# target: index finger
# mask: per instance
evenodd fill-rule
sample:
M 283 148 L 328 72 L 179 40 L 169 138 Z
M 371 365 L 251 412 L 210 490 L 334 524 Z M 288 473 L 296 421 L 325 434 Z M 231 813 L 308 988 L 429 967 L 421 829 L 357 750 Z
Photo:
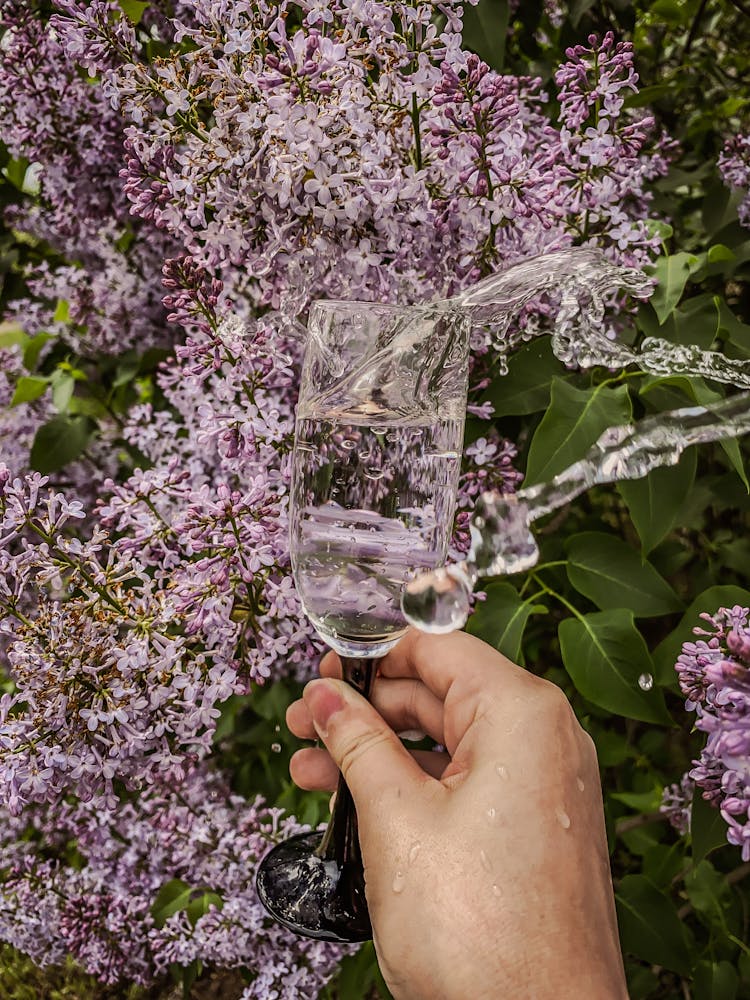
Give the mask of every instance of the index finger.
M 512 686 L 527 679 L 527 673 L 494 648 L 478 638 L 461 631 L 440 635 L 433 635 L 410 628 L 398 643 L 378 664 L 379 674 L 391 678 L 418 678 L 443 702 L 453 684 L 471 687 L 494 686 L 498 681 Z

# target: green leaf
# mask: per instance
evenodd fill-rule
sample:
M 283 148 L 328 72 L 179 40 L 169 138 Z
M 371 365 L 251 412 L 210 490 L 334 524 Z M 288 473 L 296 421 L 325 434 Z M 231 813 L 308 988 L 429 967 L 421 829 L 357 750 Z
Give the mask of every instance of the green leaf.
M 653 666 L 644 639 L 635 627 L 632 613 L 622 608 L 563 620 L 558 630 L 563 663 L 578 691 L 592 703 L 613 713 L 647 722 L 671 725 L 671 719 L 665 705 L 662 692 L 655 686 L 644 692 L 637 680 L 642 674 L 653 674 Z
M 24 191 L 24 184 L 29 164 L 29 162 L 25 157 L 10 159 L 3 169 L 2 172 L 9 182 L 20 191 Z
M 674 669 L 674 665 L 681 650 L 682 644 L 694 638 L 692 628 L 701 625 L 700 614 L 706 612 L 713 614 L 720 607 L 731 607 L 737 604 L 744 606 L 750 605 L 750 592 L 735 585 L 721 585 L 709 588 L 703 592 L 690 604 L 677 627 L 657 646 L 653 653 L 655 676 L 660 684 L 674 684 L 676 679 Z
M 654 469 L 644 478 L 621 482 L 617 488 L 627 506 L 632 521 L 641 541 L 644 553 L 651 551 L 668 533 L 676 522 L 685 499 L 689 493 L 695 478 L 697 458 L 695 447 L 685 451 L 676 465 Z
M 24 365 L 29 371 L 33 371 L 36 366 L 42 349 L 47 342 L 52 339 L 51 335 L 45 332 L 40 332 L 28 339 L 27 343 L 24 349 L 23 358 Z
M 66 412 L 71 401 L 75 386 L 75 379 L 71 374 L 57 370 L 52 377 L 52 397 L 53 403 L 58 412 L 62 413 Z
M 658 844 L 651 848 L 644 854 L 642 862 L 642 872 L 656 887 L 669 889 L 673 879 L 686 867 L 685 846 L 681 840 L 672 845 Z
M 727 845 L 727 825 L 721 814 L 720 810 L 704 799 L 700 788 L 695 787 L 692 803 L 690 831 L 691 839 L 691 851 L 694 862 L 701 862 L 712 851 Z
M 724 876 L 719 873 L 709 861 L 702 860 L 686 874 L 684 882 L 686 893 L 695 911 L 701 915 L 709 925 L 717 931 L 726 933 L 730 931 L 729 923 L 734 923 L 736 914 L 730 889 Z
M 44 474 L 59 470 L 82 454 L 96 427 L 89 418 L 78 416 L 56 416 L 37 430 L 31 450 L 30 459 L 31 468 Z
M 70 310 L 69 303 L 65 300 L 59 299 L 57 303 L 55 311 L 53 315 L 53 321 L 58 322 L 66 323 L 70 322 Z
M 627 423 L 631 416 L 631 404 L 626 385 L 615 388 L 600 386 L 593 389 L 578 389 L 555 377 L 552 382 L 551 403 L 535 432 L 530 448 L 524 485 L 528 486 L 548 480 L 582 457 L 608 427 Z
M 194 893 L 193 897 L 184 909 L 191 926 L 195 927 L 199 919 L 204 915 L 209 912 L 212 906 L 222 910 L 224 903 L 223 898 L 214 892 L 207 891 L 196 894 Z
M 29 342 L 30 338 L 19 325 L 12 323 L 0 323 L 0 349 L 7 348 L 13 346 L 19 346 L 23 347 Z
M 178 879 L 173 879 L 164 884 L 160 889 L 151 907 L 151 914 L 157 927 L 162 928 L 169 917 L 185 908 L 188 904 L 193 890 L 187 883 Z
M 654 886 L 643 875 L 627 875 L 621 879 L 616 896 L 618 920 L 623 951 L 651 964 L 656 964 L 683 975 L 688 975 L 692 965 L 692 956 L 695 943 L 691 932 L 681 921 L 671 900 Z
M 702 961 L 695 968 L 693 979 L 693 1000 L 735 1000 L 739 987 L 740 978 L 733 965 L 727 961 L 716 962 Z
M 519 656 L 524 630 L 530 614 L 546 613 L 546 607 L 531 600 L 523 600 L 512 585 L 504 581 L 488 584 L 486 591 L 486 600 L 477 604 L 474 612 L 467 624 L 467 631 L 493 646 L 510 659 L 516 662 Z
M 509 361 L 507 374 L 498 377 L 489 388 L 486 397 L 493 404 L 495 417 L 510 415 L 525 415 L 545 409 L 549 403 L 552 378 L 561 371 L 561 364 L 552 352 L 550 339 L 548 337 L 528 342 L 512 355 Z
M 118 4 L 125 16 L 136 26 L 141 20 L 146 10 L 149 6 L 149 0 L 121 0 L 117 0 Z
M 566 545 L 568 559 L 567 574 L 572 585 L 601 609 L 627 608 L 637 617 L 652 617 L 683 609 L 682 603 L 672 588 L 648 562 L 642 561 L 640 556 L 623 541 L 615 536 L 607 533 L 590 531 L 571 536 Z
M 662 786 L 655 786 L 652 790 L 645 792 L 628 792 L 610 793 L 609 797 L 614 800 L 620 802 L 639 813 L 646 813 L 653 812 L 658 809 L 661 803 L 663 790 Z
M 699 256 L 681 251 L 673 255 L 658 258 L 655 265 L 654 275 L 659 283 L 649 301 L 656 313 L 660 324 L 664 323 L 679 301 L 689 277 L 700 268 L 702 262 Z
M 41 377 L 29 376 L 21 376 L 17 381 L 10 406 L 16 406 L 25 403 L 31 402 L 43 396 L 48 390 L 50 383 L 49 379 Z
M 502 71 L 505 57 L 505 48 L 509 19 L 509 0 L 480 0 L 476 7 L 468 4 L 464 7 L 463 28 L 463 45 L 472 50 L 494 69 Z

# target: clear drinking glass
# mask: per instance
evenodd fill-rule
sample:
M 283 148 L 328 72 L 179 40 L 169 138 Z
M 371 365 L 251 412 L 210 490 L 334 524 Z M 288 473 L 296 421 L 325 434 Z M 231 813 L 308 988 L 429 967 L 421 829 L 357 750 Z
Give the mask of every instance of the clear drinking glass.
M 321 301 L 312 306 L 297 414 L 291 494 L 290 533 L 292 568 L 304 609 L 319 635 L 341 656 L 345 679 L 368 697 L 377 661 L 395 645 L 407 627 L 399 604 L 404 585 L 414 574 L 443 565 L 452 529 L 466 406 L 470 320 L 465 311 L 436 306 L 404 307 L 374 303 Z M 257 886 L 262 903 L 276 919 L 300 934 L 326 940 L 361 941 L 371 936 L 354 807 L 347 787 L 341 779 L 328 830 L 298 835 L 276 846 L 258 867 Z

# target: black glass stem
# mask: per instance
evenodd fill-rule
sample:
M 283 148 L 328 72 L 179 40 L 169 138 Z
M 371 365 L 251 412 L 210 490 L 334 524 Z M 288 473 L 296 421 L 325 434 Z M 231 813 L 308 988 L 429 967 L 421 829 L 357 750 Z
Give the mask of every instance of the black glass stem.
M 341 942 L 358 942 L 371 939 L 372 933 L 365 895 L 364 875 L 358 835 L 357 816 L 350 790 L 340 774 L 335 800 L 327 829 L 323 832 L 315 831 L 296 835 L 274 847 L 260 863 L 256 877 L 256 887 L 263 906 L 276 920 L 300 935 L 317 939 Z M 375 658 L 341 657 L 344 679 L 368 699 L 377 663 Z

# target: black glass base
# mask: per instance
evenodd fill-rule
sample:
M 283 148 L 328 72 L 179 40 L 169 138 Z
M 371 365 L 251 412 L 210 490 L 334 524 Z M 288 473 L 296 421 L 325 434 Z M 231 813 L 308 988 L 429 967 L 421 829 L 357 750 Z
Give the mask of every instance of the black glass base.
M 372 932 L 365 895 L 362 867 L 358 859 L 347 861 L 341 865 L 316 853 L 324 836 L 320 831 L 295 836 L 277 845 L 260 863 L 256 877 L 256 886 L 261 902 L 275 919 L 298 934 L 315 939 L 349 943 L 371 940 Z

